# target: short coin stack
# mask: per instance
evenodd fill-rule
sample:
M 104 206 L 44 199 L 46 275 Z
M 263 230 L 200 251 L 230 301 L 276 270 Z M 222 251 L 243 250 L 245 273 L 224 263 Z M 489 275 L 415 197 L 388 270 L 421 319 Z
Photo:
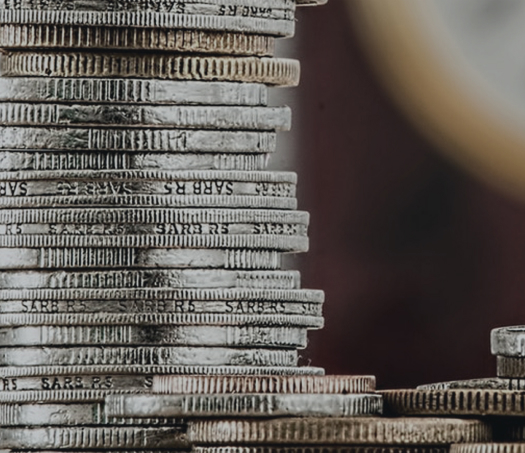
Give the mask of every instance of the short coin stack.
M 276 132 L 290 129 L 292 115 L 287 107 L 268 107 L 268 86 L 296 85 L 300 66 L 295 60 L 272 58 L 275 38 L 293 35 L 296 4 L 323 3 L 318 0 L 147 0 L 0 0 L 0 217 L 0 364 L 3 390 L 0 394 L 0 449 L 36 450 L 187 449 L 191 441 L 179 416 L 156 419 L 107 417 L 103 402 L 107 394 L 148 392 L 154 375 L 234 375 L 310 377 L 324 373 L 320 368 L 298 366 L 298 350 L 305 347 L 307 330 L 322 327 L 322 291 L 301 290 L 298 272 L 281 270 L 281 254 L 307 251 L 308 213 L 296 211 L 295 173 L 265 171 L 269 155 L 276 149 Z

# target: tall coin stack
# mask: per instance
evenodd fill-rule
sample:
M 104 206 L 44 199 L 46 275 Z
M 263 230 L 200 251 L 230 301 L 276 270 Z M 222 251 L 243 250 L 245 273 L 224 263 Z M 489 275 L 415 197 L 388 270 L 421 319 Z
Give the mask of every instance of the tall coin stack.
M 298 61 L 272 58 L 274 39 L 293 35 L 296 3 L 318 3 L 307 0 L 0 0 L 0 117 L 0 314 L 2 391 L 0 395 L 0 448 L 19 450 L 86 450 L 188 448 L 191 443 L 179 416 L 172 419 L 117 418 L 106 415 L 103 401 L 107 394 L 148 392 L 154 375 L 248 375 L 314 379 L 323 369 L 298 366 L 298 350 L 305 347 L 307 330 L 323 326 L 321 291 L 299 289 L 299 272 L 280 270 L 282 253 L 307 251 L 308 213 L 295 211 L 295 173 L 265 171 L 268 156 L 276 149 L 276 131 L 290 129 L 290 109 L 267 106 L 268 86 L 296 85 L 299 77 Z

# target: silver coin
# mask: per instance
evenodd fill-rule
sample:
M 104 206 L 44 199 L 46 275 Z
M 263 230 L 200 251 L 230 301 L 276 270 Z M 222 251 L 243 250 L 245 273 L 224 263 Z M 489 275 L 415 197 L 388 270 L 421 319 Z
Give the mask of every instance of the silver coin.
M 157 375 L 153 377 L 153 381 L 151 389 L 152 393 L 169 394 L 226 394 L 259 393 L 294 394 L 338 394 L 373 393 L 376 388 L 376 381 L 374 376 L 345 375 L 313 376 L 200 376 Z
M 156 104 L 199 105 L 267 106 L 268 102 L 268 88 L 261 84 L 248 83 L 185 81 L 170 81 L 150 79 L 96 78 L 56 78 L 21 77 L 17 78 L 0 78 L 0 101 L 36 102 L 109 103 Z
M 109 128 L 26 127 L 0 126 L 0 149 L 5 150 L 115 151 L 138 152 L 180 152 L 205 153 L 209 152 L 230 153 L 270 153 L 276 150 L 276 132 L 199 130 L 145 128 Z
M 24 347 L 0 348 L 0 366 L 18 366 L 59 365 L 63 366 L 80 365 L 170 365 L 211 366 L 237 365 L 260 366 L 279 366 L 290 367 L 297 366 L 298 356 L 295 350 L 250 349 L 240 348 L 172 347 L 149 347 L 145 346 L 123 347 L 85 347 Z
M 7 346 L 55 346 L 88 345 L 127 346 L 136 345 L 153 346 L 166 345 L 173 346 L 268 347 L 305 349 L 307 342 L 307 332 L 305 328 L 297 327 L 234 326 L 223 326 L 145 325 L 61 326 L 47 326 L 32 326 L 0 328 L 0 345 Z
M 491 332 L 491 353 L 496 356 L 517 357 L 525 357 L 525 326 L 510 326 L 494 329 Z
M 112 394 L 129 393 L 145 393 L 146 389 L 142 391 L 122 388 L 112 388 L 82 389 L 76 388 L 74 389 L 62 389 L 32 390 L 0 391 L 0 404 L 21 404 L 26 405 L 29 403 L 69 403 L 104 402 L 106 397 Z
M 72 390 L 76 388 L 111 388 L 113 379 L 123 379 L 130 375 L 135 376 L 142 375 L 146 380 L 155 375 L 201 375 L 205 376 L 214 375 L 243 376 L 324 376 L 324 369 L 315 367 L 249 366 L 238 365 L 220 366 L 170 365 L 120 365 L 68 365 L 0 367 L 0 379 L 4 381 L 9 378 L 9 383 L 4 383 L 4 388 L 15 390 L 14 386 L 20 385 L 24 382 L 29 385 L 38 385 L 36 389 L 49 390 Z M 145 385 L 149 388 L 152 384 L 148 380 Z M 35 379 L 41 379 L 40 383 L 36 384 Z M 12 379 L 18 379 L 14 383 Z
M 339 417 L 380 415 L 382 411 L 382 396 L 373 394 L 338 395 L 333 394 L 195 394 L 193 395 L 109 395 L 106 399 L 106 412 L 109 417 L 131 417 L 135 418 L 146 417 L 150 418 L 159 417 L 182 417 L 186 418 L 219 417 L 271 417 L 288 416 L 311 417 Z
M 157 288 L 242 288 L 277 289 L 300 289 L 300 273 L 296 271 L 245 271 L 198 269 L 170 270 L 156 269 L 154 270 L 135 270 L 117 271 L 119 270 L 73 272 L 69 271 L 22 271 L 0 272 L 0 289 L 61 288 L 69 289 L 78 288 L 142 288 L 146 287 Z
M 102 312 L 95 314 L 56 314 L 41 314 L 37 313 L 21 314 L 0 314 L 0 327 L 24 326 L 117 326 L 142 325 L 143 327 L 148 326 L 170 325 L 175 326 L 197 326 L 201 325 L 210 326 L 240 326 L 245 327 L 249 326 L 268 327 L 272 326 L 314 328 L 320 328 L 323 324 L 323 318 L 297 315 L 227 315 L 203 313 L 199 314 L 174 314 L 140 313 L 115 314 Z
M 103 402 L 97 403 L 57 403 L 53 404 L 37 403 L 13 404 L 0 404 L 0 422 L 3 428 L 8 427 L 24 426 L 28 427 L 41 426 L 73 426 L 77 427 L 84 426 L 95 426 L 99 425 L 108 426 L 131 425 L 143 425 L 149 427 L 167 425 L 174 426 L 178 425 L 184 428 L 184 424 L 179 420 L 160 418 L 151 419 L 139 418 L 118 418 L 108 417 L 104 410 L 105 406 Z
M 161 449 L 183 448 L 189 449 L 191 445 L 181 427 L 157 427 L 153 428 L 143 427 L 71 427 L 11 428 L 7 427 L 0 429 L 0 442 L 3 448 L 38 449 L 50 450 L 55 449 L 101 449 L 146 449 L 150 448 Z
M 283 234 L 298 235 L 300 230 L 286 228 L 287 224 L 299 224 L 307 226 L 309 222 L 309 213 L 302 211 L 264 210 L 248 209 L 216 209 L 144 208 L 135 207 L 131 208 L 121 207 L 117 208 L 73 208 L 0 210 L 0 224 L 136 224 L 144 228 L 146 224 L 161 225 L 169 224 L 175 226 L 171 229 L 167 226 L 163 226 L 161 234 L 227 234 L 221 229 L 202 229 L 196 228 L 189 231 L 177 227 L 182 224 L 213 224 L 230 225 L 230 228 L 236 228 L 234 224 L 240 224 L 242 228 L 237 230 L 233 230 L 234 234 L 250 233 L 259 234 Z M 1 234 L 20 234 L 20 231 L 10 231 L 4 227 Z M 245 224 L 257 224 L 257 228 L 247 230 L 243 228 Z M 100 234 L 92 231 L 88 234 Z
M 7 151 L 0 151 L 0 171 L 78 170 L 146 170 L 153 169 L 176 170 L 218 170 L 261 171 L 267 167 L 270 155 L 261 153 L 254 154 L 212 153 L 171 153 L 149 152 L 144 153 L 94 152 L 31 151 L 27 152 Z
M 180 14 L 147 11 L 140 13 L 136 13 L 113 11 L 106 12 L 90 11 L 62 11 L 27 9 L 16 10 L 0 9 L 0 23 L 7 24 L 22 24 L 26 23 L 68 25 L 130 27 L 161 28 L 169 28 L 195 30 L 226 31 L 286 37 L 293 36 L 295 29 L 294 10 L 277 10 L 277 15 L 281 18 L 249 17 L 244 17 L 240 15 L 220 15 L 222 6 L 218 5 L 214 8 L 195 8 L 192 15 L 187 12 Z M 202 13 L 207 9 L 212 9 L 206 16 Z M 255 8 L 262 11 L 267 8 Z M 242 14 L 242 8 L 237 9 Z
M 123 104 L 116 105 L 108 104 L 83 105 L 79 104 L 31 103 L 15 103 L 5 102 L 0 104 L 0 121 L 3 126 L 84 126 L 88 125 L 103 126 L 175 127 L 179 128 L 200 129 L 278 131 L 286 131 L 291 129 L 291 110 L 287 107 L 252 107 L 230 106 L 175 106 Z
M 248 315 L 252 314 L 265 315 L 279 314 L 284 315 L 295 315 L 321 317 L 323 304 L 319 302 L 290 302 L 275 300 L 260 301 L 254 300 L 223 300 L 211 301 L 151 299 L 125 300 L 87 300 L 83 299 L 61 300 L 48 300 L 30 299 L 26 300 L 2 300 L 0 304 L 0 314 L 9 313 L 103 313 L 155 313 L 160 314 L 179 313 L 183 314 L 198 313 L 215 313 L 219 314 Z
M 494 378 L 485 378 L 462 380 L 443 382 L 421 385 L 416 388 L 419 390 L 437 390 L 460 389 L 482 389 L 505 390 L 525 390 L 525 379 L 509 379 L 493 377 Z
M 525 379 L 525 357 L 517 357 L 497 356 L 497 373 L 496 371 L 497 376 L 501 378 L 520 379 Z
M 278 269 L 281 265 L 281 256 L 279 252 L 269 250 L 217 249 L 156 249 L 112 248 L 74 248 L 70 249 L 52 248 L 0 248 L 0 269 L 67 269 L 108 268 L 112 269 L 121 268 L 209 268 L 244 269 Z
M 324 303 L 324 292 L 320 290 L 298 289 L 299 290 L 233 288 L 205 289 L 133 288 L 111 289 L 95 289 L 85 288 L 83 289 L 42 289 L 0 290 L 0 300 L 72 300 L 77 299 L 86 300 L 121 300 L 125 301 L 140 300 L 202 301 L 254 301 L 305 302 Z
M 72 235 L 0 235 L 0 247 L 27 248 L 36 248 L 49 247 L 58 248 L 105 247 L 116 248 L 185 248 L 194 249 L 198 248 L 211 249 L 234 249 L 275 250 L 288 253 L 308 252 L 308 238 L 299 236 L 255 235 L 188 235 L 184 236 L 162 235 L 139 235 L 100 236 L 88 235 L 84 236 Z

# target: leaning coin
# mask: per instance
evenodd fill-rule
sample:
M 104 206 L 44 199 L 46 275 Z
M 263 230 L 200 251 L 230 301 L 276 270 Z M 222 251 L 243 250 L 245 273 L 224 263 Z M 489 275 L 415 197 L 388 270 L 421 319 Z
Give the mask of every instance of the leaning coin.
M 10 428 L 6 427 L 0 429 L 0 442 L 3 448 L 27 449 L 31 450 L 36 449 L 52 450 L 77 449 L 124 449 L 128 448 L 139 449 L 156 448 L 160 449 L 183 448 L 188 449 L 192 446 L 188 441 L 185 431 L 182 427 L 159 427 L 151 428 L 138 426 L 134 427 L 72 427 Z
M 95 151 L 148 152 L 180 152 L 203 153 L 213 152 L 226 153 L 265 153 L 274 152 L 276 148 L 276 133 L 268 131 L 191 130 L 168 128 L 151 128 L 71 127 L 28 127 L 0 126 L 0 149 L 8 150 Z
M 104 410 L 106 405 L 102 402 L 94 403 L 73 403 L 67 402 L 54 404 L 39 402 L 37 403 L 14 403 L 8 404 L 0 403 L 0 421 L 2 428 L 21 426 L 31 427 L 40 426 L 87 426 L 107 425 L 111 426 L 128 425 L 144 425 L 149 427 L 167 425 L 173 426 L 180 425 L 183 430 L 184 426 L 181 420 L 162 418 L 147 419 L 141 418 L 116 418 L 108 417 Z
M 466 444 L 455 444 L 450 447 L 450 453 L 525 453 L 525 443 L 468 443 Z
M 192 53 L 236 55 L 267 56 L 273 55 L 275 45 L 273 37 L 251 34 L 205 31 L 207 30 L 191 30 L 151 28 L 91 26 L 73 25 L 31 24 L 0 24 L 0 47 L 7 49 L 58 49 L 62 48 L 75 49 L 133 50 L 166 51 L 186 53 Z
M 525 357 L 513 357 L 497 356 L 497 376 L 503 378 L 525 379 Z
M 6 271 L 0 273 L 0 289 L 61 288 L 143 288 L 147 287 L 190 288 L 249 288 L 272 289 L 300 289 L 300 273 L 296 271 L 247 271 L 225 270 L 193 269 L 170 270 L 166 269 L 157 269 L 153 270 L 131 270 L 121 271 L 117 270 L 97 271 Z
M 290 9 L 276 9 L 263 7 L 253 8 L 230 8 L 235 14 L 223 10 L 225 5 L 220 5 L 216 1 L 215 5 L 197 5 L 191 10 L 185 9 L 184 13 L 173 13 L 149 11 L 139 13 L 127 11 L 62 11 L 31 9 L 14 10 L 4 8 L 0 9 L 0 23 L 11 24 L 24 24 L 29 23 L 55 25 L 81 25 L 87 27 L 105 26 L 110 27 L 124 27 L 174 29 L 203 30 L 220 32 L 224 31 L 241 33 L 287 37 L 293 36 L 295 29 L 294 11 Z M 264 16 L 269 11 L 273 12 L 270 18 Z M 253 9 L 255 13 L 250 18 Z M 248 15 L 243 13 L 247 11 Z
M 198 248 L 211 249 L 234 249 L 275 250 L 286 253 L 308 252 L 309 239 L 303 236 L 271 235 L 185 235 L 180 236 L 174 235 L 151 235 L 145 234 L 143 235 L 49 235 L 0 235 L 0 247 L 5 248 L 9 247 L 16 248 L 81 248 L 85 247 L 120 248 L 159 248 L 194 249 Z
M 114 103 L 188 105 L 205 105 L 266 106 L 268 102 L 268 89 L 265 85 L 249 83 L 237 83 L 206 81 L 166 81 L 151 79 L 93 78 L 60 78 L 20 77 L 18 78 L 0 78 L 0 100 L 4 101 L 94 103 Z
M 496 356 L 517 357 L 525 357 L 525 326 L 507 326 L 509 327 L 496 328 L 491 331 L 491 353 Z
M 505 390 L 471 389 L 437 390 L 413 390 L 397 390 L 381 391 L 385 402 L 385 411 L 397 415 L 437 415 L 500 416 L 521 416 L 525 411 L 525 392 Z
M 274 417 L 287 416 L 310 417 L 351 417 L 367 415 L 380 415 L 382 411 L 382 400 L 379 395 L 369 394 L 343 395 L 329 394 L 197 394 L 193 395 L 109 395 L 106 399 L 106 414 L 110 417 L 131 417 L 135 418 L 174 417 L 194 418 L 211 417 Z
M 0 347 L 0 366 L 63 365 L 174 365 L 215 366 L 226 365 L 275 366 L 297 367 L 297 350 L 287 350 L 231 348 L 181 347 L 154 347 L 137 346 L 133 347 L 27 347 Z
M 525 379 L 519 379 L 489 378 L 478 378 L 480 379 L 475 379 L 452 381 L 443 382 L 421 385 L 416 388 L 419 390 L 438 390 L 461 389 L 482 389 L 505 390 L 525 390 Z
M 375 391 L 375 376 L 340 376 L 336 375 L 326 376 L 195 376 L 155 375 L 153 379 L 151 389 L 153 393 L 168 394 L 213 394 L 266 393 L 303 394 L 343 394 L 370 393 Z
M 267 376 L 323 376 L 325 371 L 321 368 L 311 367 L 302 367 L 226 365 L 216 366 L 182 365 L 140 365 L 136 364 L 126 365 L 111 364 L 113 365 L 65 365 L 0 367 L 0 380 L 10 379 L 7 390 L 16 390 L 17 385 L 24 382 L 28 385 L 39 385 L 33 389 L 52 390 L 72 390 L 76 388 L 111 388 L 112 382 L 117 379 L 123 379 L 130 376 L 143 376 L 146 387 L 151 387 L 151 379 L 153 375 L 190 375 Z M 35 378 L 41 379 L 41 383 L 35 384 Z
M 145 208 L 125 208 L 121 207 L 110 209 L 102 208 L 34 209 L 6 210 L 0 211 L 0 223 L 19 224 L 136 224 L 144 228 L 146 224 L 162 225 L 160 234 L 172 233 L 177 234 L 226 234 L 225 230 L 228 225 L 235 234 L 247 233 L 268 234 L 283 234 L 298 235 L 300 230 L 286 226 L 297 224 L 307 226 L 309 221 L 309 213 L 302 211 L 267 210 L 245 209 L 183 209 L 173 208 L 169 209 Z M 208 228 L 200 227 L 201 224 L 219 224 L 220 228 Z M 250 224 L 250 229 L 235 229 L 237 224 Z M 20 234 L 20 231 L 11 231 L 4 229 L 5 234 Z M 183 224 L 198 225 L 191 228 L 182 228 Z M 89 234 L 100 234 L 90 230 Z M 256 223 L 257 229 L 251 225 Z
M 188 422 L 188 439 L 193 443 L 203 445 L 228 445 L 237 444 L 256 445 L 260 444 L 295 445 L 416 445 L 420 446 L 431 445 L 446 445 L 458 442 L 474 442 L 491 440 L 491 425 L 475 420 L 444 418 L 378 418 L 332 418 L 324 417 L 322 418 L 288 418 L 268 420 L 197 420 Z
M 30 151 L 0 151 L 0 171 L 79 170 L 144 170 L 153 169 L 176 170 L 225 170 L 258 171 L 266 169 L 269 158 L 269 153 L 247 153 L 243 154 L 223 153 L 204 153 L 198 154 L 190 153 L 138 152 L 128 153 L 113 152 L 109 153 L 104 152 Z
M 226 315 L 202 313 L 196 314 L 123 313 L 102 313 L 95 314 L 91 313 L 87 314 L 77 313 L 73 314 L 45 313 L 0 314 L 0 327 L 15 326 L 106 326 L 110 325 L 117 326 L 139 325 L 146 326 L 171 325 L 197 326 L 201 325 L 210 326 L 225 326 L 290 327 L 319 328 L 323 326 L 324 322 L 322 317 L 283 315 Z
M 9 313 L 103 313 L 155 313 L 159 314 L 180 313 L 210 313 L 240 315 L 244 314 L 261 315 L 279 314 L 284 315 L 298 315 L 318 317 L 322 317 L 322 302 L 294 302 L 274 300 L 259 301 L 255 300 L 239 300 L 233 301 L 229 300 L 203 301 L 185 299 L 177 300 L 153 299 L 107 300 L 100 299 L 96 300 L 77 299 L 65 300 L 52 300 L 23 299 L 19 300 L 2 300 L 0 304 L 0 314 Z
M 214 249 L 176 249 L 102 248 L 43 248 L 39 249 L 31 248 L 0 248 L 0 269 L 47 269 L 126 268 L 186 268 L 267 269 L 278 269 L 281 265 L 281 253 L 272 250 Z
M 0 328 L 0 344 L 11 346 L 50 346 L 95 345 L 120 346 L 141 345 L 200 346 L 251 347 L 292 348 L 305 349 L 307 342 L 307 329 L 300 327 L 231 326 L 223 326 L 145 325 L 111 325 L 89 326 L 32 326 Z
M 91 52 L 87 53 L 71 52 L 18 51 L 4 53 L 0 62 L 0 77 L 100 77 L 147 78 L 173 80 L 182 80 L 261 83 L 268 85 L 285 86 L 295 86 L 299 83 L 300 67 L 298 60 L 273 58 L 192 56 L 172 54 Z M 5 15 L 5 11 L 0 11 L 0 23 Z
M 285 131 L 291 129 L 291 110 L 287 107 L 203 106 L 187 106 L 145 105 L 123 104 L 118 105 L 106 104 L 91 104 L 87 105 L 77 104 L 38 103 L 13 103 L 5 102 L 0 104 L 0 121 L 3 126 L 83 126 L 87 125 L 106 126 L 125 126 L 198 129 L 227 130 Z

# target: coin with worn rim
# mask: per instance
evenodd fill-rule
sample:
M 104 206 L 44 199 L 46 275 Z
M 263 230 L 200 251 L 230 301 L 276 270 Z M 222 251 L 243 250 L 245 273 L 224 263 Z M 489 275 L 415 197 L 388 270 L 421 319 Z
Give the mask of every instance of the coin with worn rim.
M 483 378 L 464 380 L 450 381 L 427 384 L 418 386 L 417 390 L 438 390 L 461 389 L 482 389 L 505 390 L 525 390 L 525 380 L 521 379 L 508 379 L 495 377 L 493 378 Z
M 497 356 L 497 371 L 496 373 L 498 377 L 507 378 L 525 378 L 525 358 L 519 357 L 513 357 Z
M 507 327 L 496 328 L 491 331 L 491 353 L 496 356 L 517 357 L 525 358 L 525 326 L 505 326 Z
M 157 375 L 153 377 L 151 390 L 155 393 L 166 394 L 217 394 L 224 393 L 228 394 L 247 393 L 282 393 L 291 394 L 295 393 L 318 394 L 340 394 L 367 393 L 374 392 L 376 381 L 374 376 L 333 375 L 325 376 L 197 376 Z
M 525 453 L 525 443 L 468 443 L 466 444 L 455 444 L 450 447 L 450 453 Z

